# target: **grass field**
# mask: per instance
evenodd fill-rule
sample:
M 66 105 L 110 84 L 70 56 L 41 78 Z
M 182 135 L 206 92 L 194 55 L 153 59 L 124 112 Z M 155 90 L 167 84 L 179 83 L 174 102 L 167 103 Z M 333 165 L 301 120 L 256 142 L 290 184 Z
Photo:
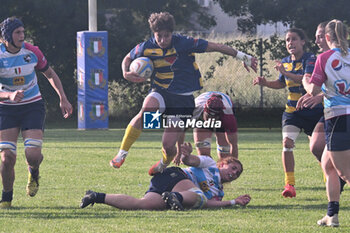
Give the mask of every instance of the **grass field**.
M 13 208 L 6 210 L 0 210 L 0 232 L 140 232 L 306 232 L 350 232 L 350 188 L 346 187 L 341 199 L 340 222 L 341 226 L 337 229 L 322 228 L 316 225 L 316 221 L 326 213 L 327 203 L 323 178 L 320 167 L 308 150 L 307 140 L 304 134 L 298 139 L 295 151 L 296 165 L 297 199 L 284 199 L 281 195 L 284 177 L 281 161 L 281 136 L 280 129 L 239 129 L 239 157 L 244 166 L 244 172 L 238 180 L 225 186 L 225 199 L 231 199 L 246 192 L 252 196 L 251 202 L 246 208 L 236 207 L 224 209 L 187 211 L 183 212 L 165 211 L 123 211 L 104 205 L 98 205 L 79 210 L 79 202 L 87 189 L 110 193 L 124 193 L 139 197 L 147 190 L 150 178 L 147 173 L 150 166 L 160 158 L 160 131 L 145 131 L 132 149 L 123 167 L 118 170 L 112 169 L 108 164 L 120 143 L 124 130 L 120 129 L 80 131 L 73 129 L 46 129 L 43 153 L 45 157 L 41 169 L 41 187 L 36 197 L 30 198 L 25 195 L 27 172 L 24 159 L 22 142 L 18 141 L 18 154 L 14 192 Z M 188 133 L 187 140 L 192 142 L 192 134 Z

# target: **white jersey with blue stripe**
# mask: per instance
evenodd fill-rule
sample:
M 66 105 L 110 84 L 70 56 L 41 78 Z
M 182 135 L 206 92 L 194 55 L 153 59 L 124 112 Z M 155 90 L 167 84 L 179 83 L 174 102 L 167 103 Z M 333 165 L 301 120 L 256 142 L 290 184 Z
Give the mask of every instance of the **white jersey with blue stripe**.
M 207 156 L 199 156 L 200 160 L 200 163 L 198 167 L 191 167 L 183 169 L 188 176 L 194 184 L 202 190 L 207 198 L 210 199 L 220 200 L 224 197 L 223 184 L 222 186 L 219 170 L 216 165 L 216 163 L 211 157 Z
M 0 44 L 0 92 L 13 92 L 17 90 L 24 90 L 24 97 L 20 102 L 15 102 L 8 100 L 0 101 L 0 104 L 11 105 L 20 105 L 34 102 L 42 99 L 38 84 L 37 83 L 37 78 L 35 70 L 43 71 L 47 70 L 48 65 L 46 60 L 44 56 L 38 47 L 32 45 L 24 42 L 22 48 L 18 52 L 14 54 L 7 51 L 4 44 Z

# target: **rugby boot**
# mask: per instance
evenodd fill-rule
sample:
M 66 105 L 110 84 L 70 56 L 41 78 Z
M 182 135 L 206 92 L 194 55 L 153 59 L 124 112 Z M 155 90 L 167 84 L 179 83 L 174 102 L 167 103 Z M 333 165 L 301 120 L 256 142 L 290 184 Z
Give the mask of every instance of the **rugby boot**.
M 164 164 L 160 161 L 162 160 L 159 161 L 150 168 L 148 172 L 150 176 L 153 176 L 158 173 L 162 173 L 163 171 L 163 170 L 168 166 Z
M 92 207 L 95 203 L 97 198 L 97 193 L 93 191 L 89 190 L 87 190 L 85 195 L 82 199 L 80 204 L 80 208 L 84 208 L 91 204 Z
M 321 219 L 317 221 L 317 223 L 320 227 L 321 226 L 338 227 L 340 224 L 339 225 L 338 214 L 335 214 L 331 217 L 327 215 L 325 216 Z
M 295 189 L 293 185 L 288 184 L 284 186 L 284 191 L 282 192 L 282 196 L 286 198 L 289 197 L 291 198 L 296 197 L 296 193 Z
M 11 201 L 4 201 L 0 200 L 0 209 L 4 209 L 11 208 Z
M 120 168 L 124 162 L 128 153 L 127 151 L 120 150 L 116 156 L 110 161 L 110 166 L 112 166 L 114 168 Z
M 162 194 L 162 198 L 166 204 L 171 210 L 182 211 L 184 210 L 184 208 L 180 201 L 178 199 L 176 195 L 172 192 L 165 192 Z

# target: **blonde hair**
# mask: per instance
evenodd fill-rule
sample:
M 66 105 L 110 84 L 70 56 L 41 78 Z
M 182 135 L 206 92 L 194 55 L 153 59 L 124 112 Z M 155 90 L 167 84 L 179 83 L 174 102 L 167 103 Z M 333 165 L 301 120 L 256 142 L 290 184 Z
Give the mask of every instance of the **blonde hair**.
M 340 48 L 342 56 L 346 56 L 349 54 L 348 49 L 349 47 L 347 39 L 348 35 L 348 32 L 346 27 L 342 22 L 342 21 L 336 19 L 332 19 L 327 25 L 324 32 L 330 36 L 330 41 L 335 44 L 336 48 Z

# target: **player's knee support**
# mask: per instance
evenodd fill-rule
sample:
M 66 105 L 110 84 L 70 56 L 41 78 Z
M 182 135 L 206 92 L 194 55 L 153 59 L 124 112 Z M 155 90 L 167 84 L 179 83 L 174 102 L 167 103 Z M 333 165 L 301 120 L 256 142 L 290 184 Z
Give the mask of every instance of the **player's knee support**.
M 210 150 L 211 146 L 211 138 L 207 138 L 201 141 L 197 141 L 195 144 L 196 148 L 209 148 Z
M 197 194 L 197 199 L 195 203 L 192 208 L 197 209 L 203 208 L 207 202 L 207 199 L 205 195 L 202 190 L 196 187 L 195 188 L 191 188 L 189 191 Z
M 6 141 L 0 141 L 0 152 L 6 149 L 9 149 L 12 153 L 16 154 L 16 148 L 17 150 L 16 142 Z
M 42 148 L 42 145 L 43 141 L 39 139 L 26 138 L 24 141 L 24 145 L 25 149 L 30 148 Z
M 217 151 L 222 154 L 230 154 L 230 146 L 223 146 L 217 145 Z
M 283 152 L 292 152 L 294 147 L 291 148 L 283 147 Z
M 285 125 L 287 126 L 283 126 L 282 133 L 282 135 L 283 139 L 288 138 L 294 141 L 295 142 L 297 138 L 300 133 L 300 131 L 301 129 L 293 125 Z

